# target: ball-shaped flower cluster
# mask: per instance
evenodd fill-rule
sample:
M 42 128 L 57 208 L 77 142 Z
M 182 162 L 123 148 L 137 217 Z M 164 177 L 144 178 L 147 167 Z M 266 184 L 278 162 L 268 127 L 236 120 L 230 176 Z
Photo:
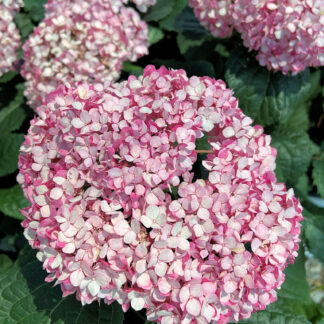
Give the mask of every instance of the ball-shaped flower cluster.
M 148 318 L 162 323 L 223 323 L 249 317 L 252 312 L 263 309 L 276 299 L 276 290 L 284 281 L 284 268 L 297 256 L 302 208 L 291 190 L 287 191 L 284 184 L 277 183 L 274 173 L 276 150 L 270 146 L 271 137 L 263 134 L 262 126 L 251 126 L 252 120 L 243 114 L 231 90 L 227 89 L 224 82 L 206 77 L 188 77 L 184 71 L 148 66 L 137 80 L 133 75 L 127 81 L 103 87 L 101 83 L 92 86 L 80 85 L 76 88 L 61 87 L 49 95 L 45 104 L 38 109 L 39 117 L 33 120 L 19 157 L 20 172 L 17 178 L 32 206 L 23 210 L 25 234 L 31 246 L 39 250 L 37 255 L 49 273 L 47 280 L 60 283 L 64 296 L 75 293 L 83 304 L 102 299 L 109 304 L 116 300 L 127 310 L 130 306 L 136 310 L 146 308 Z M 197 160 L 196 140 L 205 134 L 209 137 L 210 151 L 202 166 L 208 170 L 208 179 L 194 179 L 193 168 Z
M 34 31 L 24 46 L 25 62 L 22 69 L 22 75 L 27 80 L 25 93 L 31 106 L 35 108 L 42 103 L 48 93 L 54 90 L 62 83 L 87 82 L 104 82 L 118 79 L 124 60 L 134 61 L 148 52 L 148 29 L 146 23 L 140 19 L 139 15 L 134 9 L 125 7 L 120 3 L 103 0 L 95 0 L 90 2 L 85 0 L 72 0 L 70 1 L 50 1 L 46 7 L 45 19 Z
M 294 75 L 309 66 L 320 66 L 324 65 L 324 4 L 323 0 L 293 0 L 275 1 L 271 0 L 265 1 L 256 1 L 238 0 L 235 4 L 233 10 L 233 18 L 236 22 L 236 29 L 241 33 L 244 45 L 251 49 L 258 51 L 257 58 L 262 66 L 267 66 L 268 70 L 281 71 L 286 74 L 291 71 Z
M 20 35 L 18 30 L 14 22 L 14 17 L 16 13 L 23 5 L 22 0 L 0 0 L 0 76 L 10 71 L 13 67 L 17 60 L 17 54 L 16 52 L 20 45 Z
M 195 9 L 196 14 L 199 20 L 217 37 L 225 37 L 231 35 L 231 25 L 241 34 L 245 46 L 258 52 L 257 58 L 262 66 L 267 66 L 268 70 L 281 71 L 285 74 L 289 73 L 296 74 L 309 66 L 324 66 L 324 13 L 323 9 L 324 5 L 323 0 L 267 0 L 263 1 L 251 0 L 220 1 L 214 0 L 191 0 L 190 3 Z
M 205 27 L 210 31 L 213 36 L 223 38 L 227 37 L 231 35 L 233 31 L 232 4 L 232 1 L 226 0 L 222 0 L 218 1 L 214 0 L 190 0 L 189 3 L 194 10 L 196 16 L 204 27 Z

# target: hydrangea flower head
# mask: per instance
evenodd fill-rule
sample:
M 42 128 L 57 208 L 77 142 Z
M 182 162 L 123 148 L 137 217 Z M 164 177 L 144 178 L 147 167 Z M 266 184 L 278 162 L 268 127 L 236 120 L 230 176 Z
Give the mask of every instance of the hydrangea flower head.
M 258 52 L 257 58 L 261 64 L 271 70 L 278 71 L 282 71 L 285 75 L 289 72 L 295 74 L 303 70 L 309 66 L 324 66 L 324 0 L 294 0 L 276 1 L 272 0 L 262 1 L 257 1 L 237 0 L 233 6 L 233 16 L 235 23 L 235 28 L 241 33 L 245 46 Z
M 227 37 L 231 35 L 233 31 L 232 4 L 232 0 L 190 0 L 189 4 L 194 10 L 196 16 L 203 26 L 209 30 L 213 36 L 223 38 Z
M 245 46 L 258 52 L 257 58 L 262 66 L 267 66 L 268 70 L 281 71 L 285 74 L 291 73 L 296 74 L 308 67 L 324 66 L 324 0 L 265 0 L 261 1 L 255 0 L 237 0 L 233 1 L 225 0 L 190 0 L 190 4 L 193 8 L 198 19 L 215 37 L 226 37 L 231 35 L 233 28 L 240 32 Z
M 26 237 L 49 273 L 46 281 L 55 281 L 61 285 L 64 296 L 74 293 L 83 304 L 103 299 L 108 305 L 117 299 L 125 311 L 131 306 L 135 310 L 146 308 L 148 319 L 164 323 L 225 323 L 245 318 L 276 300 L 276 290 L 284 281 L 284 269 L 297 255 L 302 209 L 291 188 L 287 191 L 284 184 L 278 183 L 274 174 L 276 150 L 270 146 L 271 138 L 263 133 L 262 126 L 252 126 L 252 120 L 239 109 L 237 100 L 223 82 L 206 77 L 187 77 L 185 71 L 147 66 L 140 78 L 132 76 L 126 82 L 104 85 L 80 85 L 75 88 L 61 87 L 49 95 L 38 111 L 39 117 L 34 119 L 20 151 L 18 180 L 32 205 L 22 211 L 26 218 L 23 223 Z M 208 135 L 211 151 L 202 165 L 208 172 L 208 179 L 194 179 L 193 167 L 197 160 L 196 140 L 204 135 Z
M 59 84 L 78 82 L 107 82 L 118 78 L 124 61 L 128 60 L 134 61 L 148 52 L 148 29 L 146 24 L 135 10 L 127 8 L 120 4 L 105 0 L 86 1 L 82 0 L 74 1 L 50 1 L 46 7 L 45 19 L 34 31 L 24 46 L 25 62 L 22 69 L 22 74 L 26 80 L 26 95 L 31 106 L 35 108 L 42 103 L 48 93 L 56 89 Z
M 10 71 L 13 67 L 17 60 L 17 54 L 16 52 L 20 45 L 20 35 L 18 30 L 14 22 L 14 17 L 16 13 L 23 5 L 22 0 L 0 0 L 0 76 Z

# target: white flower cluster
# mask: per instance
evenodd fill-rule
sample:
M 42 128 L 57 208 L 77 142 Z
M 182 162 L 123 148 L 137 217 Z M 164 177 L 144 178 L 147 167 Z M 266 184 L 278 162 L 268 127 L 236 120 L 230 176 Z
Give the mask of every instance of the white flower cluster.
M 23 5 L 22 0 L 0 0 L 0 76 L 6 73 L 12 69 L 14 64 L 17 60 L 17 56 L 16 51 L 20 45 L 20 35 L 18 30 L 14 22 L 14 17 L 16 13 Z

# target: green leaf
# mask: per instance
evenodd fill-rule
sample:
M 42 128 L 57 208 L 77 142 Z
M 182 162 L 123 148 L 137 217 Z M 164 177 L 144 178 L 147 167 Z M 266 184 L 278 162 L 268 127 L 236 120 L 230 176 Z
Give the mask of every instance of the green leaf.
M 175 22 L 177 17 L 188 4 L 188 0 L 176 0 L 175 2 L 174 0 L 174 5 L 171 12 L 167 17 L 160 21 L 160 26 L 164 29 L 171 31 L 176 31 L 175 26 L 174 28 Z
M 316 98 L 317 95 L 321 93 L 322 89 L 321 84 L 321 72 L 320 70 L 316 70 L 316 71 L 311 73 L 311 87 L 307 97 L 312 100 L 312 99 Z
M 24 98 L 23 93 L 22 91 L 18 90 L 17 94 L 13 101 L 11 101 L 9 105 L 6 107 L 1 109 L 0 112 L 0 134 L 5 134 L 15 130 L 19 129 L 23 122 L 26 116 L 25 112 L 24 111 L 21 107 L 24 102 Z
M 225 78 L 230 88 L 234 90 L 235 95 L 239 100 L 240 106 L 245 113 L 255 120 L 255 122 L 264 126 L 271 125 L 284 120 L 289 117 L 291 113 L 314 95 L 312 87 L 314 81 L 308 69 L 294 76 L 284 76 L 283 74 L 270 72 L 265 68 L 260 66 L 258 62 L 245 51 L 235 50 L 227 61 L 226 66 Z
M 200 39 L 208 36 L 209 34 L 207 30 L 203 27 L 197 19 L 192 8 L 190 7 L 186 7 L 176 18 L 174 25 L 175 30 L 182 33 L 186 38 L 194 40 L 200 40 Z
M 313 181 L 317 188 L 318 193 L 324 198 L 324 153 L 322 153 L 321 156 L 316 159 L 313 160 L 313 168 L 312 175 Z
M 132 75 L 139 76 L 143 74 L 143 67 L 133 64 L 129 62 L 124 62 L 123 67 L 123 71 L 128 73 Z
M 12 261 L 11 260 L 8 256 L 4 254 L 0 254 L 0 273 L 4 273 L 5 272 L 9 269 L 10 269 L 12 265 Z
M 15 247 L 15 242 L 17 235 L 6 235 L 6 236 L 0 239 L 0 251 L 7 252 L 15 252 L 17 251 Z M 1 268 L 1 265 L 0 267 Z M 0 270 L 1 272 L 1 269 Z
M 19 220 L 23 220 L 25 218 L 24 217 L 19 210 L 26 207 L 30 204 L 29 203 L 24 196 L 22 190 L 19 185 L 15 185 L 9 189 L 0 189 L 0 211 L 7 216 L 15 218 Z
M 312 196 L 308 196 L 306 200 L 305 198 L 302 203 L 303 203 L 304 210 L 306 214 L 306 216 L 304 217 L 311 218 L 312 215 L 323 215 L 324 218 L 324 209 L 320 204 L 323 200 L 320 198 Z
M 205 38 L 195 39 L 194 40 L 192 39 L 186 38 L 182 33 L 178 33 L 177 37 L 177 41 L 179 49 L 181 54 L 185 54 L 188 50 L 190 47 L 194 47 L 199 46 L 205 41 Z
M 196 150 L 210 150 L 211 148 L 211 147 L 208 141 L 208 137 L 206 133 L 202 138 L 197 138 L 196 141 Z
M 22 41 L 23 44 L 27 38 L 34 28 L 34 25 L 31 19 L 27 14 L 23 12 L 18 12 L 20 13 L 16 14 L 15 19 L 14 19 L 17 26 L 20 31 Z
M 149 25 L 149 33 L 148 37 L 150 45 L 152 45 L 158 42 L 162 39 L 163 39 L 164 35 L 163 31 L 160 29 L 153 26 Z
M 5 260 L 5 267 L 0 267 L 0 323 L 7 324 L 14 324 L 18 323 L 29 324 L 81 324 L 85 323 L 90 324 L 122 324 L 124 316 L 120 306 L 116 303 L 109 306 L 103 303 L 99 306 L 95 301 L 92 305 L 82 306 L 80 302 L 76 300 L 74 295 L 64 298 L 61 297 L 62 293 L 59 287 L 52 287 L 52 285 L 44 282 L 46 274 L 37 260 L 34 252 L 28 247 L 23 250 L 15 264 L 8 270 L 8 260 Z M 2 258 L 0 258 L 0 266 L 2 263 Z
M 294 188 L 295 190 L 295 192 L 298 197 L 305 198 L 308 196 L 309 190 L 309 182 L 307 174 L 306 173 L 304 174 L 298 178 Z
M 221 43 L 217 43 L 217 45 L 216 45 L 214 50 L 222 56 L 226 58 L 228 58 L 230 55 L 230 53 L 225 45 Z
M 144 16 L 144 20 L 149 21 L 157 21 L 161 20 L 169 15 L 172 11 L 174 5 L 174 1 L 178 1 L 176 0 L 157 0 L 157 3 L 149 9 L 147 13 Z
M 309 249 L 312 254 L 322 262 L 324 263 L 324 256 L 323 252 L 324 248 L 324 215 L 315 215 L 309 212 L 308 210 L 304 209 L 303 215 L 304 215 L 306 219 L 305 226 L 305 230 L 306 242 Z
M 168 67 L 166 68 L 180 69 L 184 69 L 189 77 L 194 75 L 199 76 L 207 76 L 214 77 L 215 75 L 215 71 L 213 65 L 209 61 L 203 60 L 194 60 L 183 62 L 184 61 L 170 60 L 153 60 L 153 64 L 160 66 L 162 65 Z
M 22 143 L 24 139 L 24 134 L 17 134 L 8 134 L 4 137 L 0 137 L 0 176 L 4 176 L 9 174 L 15 171 L 18 166 L 18 162 L 19 148 Z
M 0 78 L 0 83 L 5 83 L 10 81 L 19 74 L 18 71 L 9 71 Z
M 276 173 L 279 180 L 294 184 L 299 177 L 306 172 L 312 160 L 312 156 L 318 152 L 318 148 L 311 140 L 306 132 L 290 133 L 288 128 L 285 132 L 274 132 L 272 135 L 272 144 L 278 151 L 276 162 Z
M 260 311 L 253 314 L 252 315 L 248 320 L 241 321 L 238 323 L 247 324 L 310 324 L 312 323 L 305 318 L 305 317 L 298 315 L 288 313 L 284 312 L 268 311 L 264 310 L 266 311 Z
M 215 71 L 213 65 L 209 61 L 203 60 L 196 60 L 194 61 L 187 61 L 185 67 L 186 73 L 187 71 L 188 76 L 194 76 L 192 75 L 201 76 L 206 76 L 215 77 Z
M 200 179 L 207 180 L 209 175 L 209 171 L 203 166 L 202 162 L 207 159 L 207 154 L 205 153 L 201 153 L 197 154 L 197 159 L 193 166 L 193 170 L 194 176 L 193 181 L 195 181 L 198 179 Z
M 28 12 L 29 17 L 36 23 L 42 20 L 44 16 L 44 4 L 48 3 L 47 2 L 47 0 L 36 0 L 38 1 L 32 0 L 24 0 L 24 10 Z
M 285 270 L 285 281 L 281 288 L 278 294 L 278 298 L 288 298 L 293 300 L 297 300 L 303 302 L 307 302 L 311 301 L 309 294 L 310 294 L 310 288 L 307 282 L 306 277 L 306 273 L 305 266 L 306 258 L 304 253 L 304 249 L 301 245 L 298 251 L 298 256 L 295 260 L 293 264 L 289 264 Z
M 275 130 L 282 132 L 287 132 L 288 129 L 290 133 L 291 132 L 295 132 L 306 131 L 309 129 L 310 125 L 309 116 L 308 112 L 309 104 L 304 103 L 295 109 L 289 114 L 285 120 L 281 121 L 279 121 L 279 125 L 277 129 Z

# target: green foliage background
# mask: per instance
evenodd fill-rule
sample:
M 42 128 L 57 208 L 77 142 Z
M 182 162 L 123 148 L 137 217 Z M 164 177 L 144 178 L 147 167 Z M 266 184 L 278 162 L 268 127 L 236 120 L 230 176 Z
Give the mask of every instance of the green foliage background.
M 286 269 L 286 280 L 278 295 L 278 300 L 264 311 L 257 313 L 242 323 L 301 324 L 311 323 L 324 324 L 324 309 L 310 298 L 311 289 L 306 280 L 305 269 L 305 253 L 314 256 L 324 263 L 324 209 L 312 203 L 309 196 L 324 197 L 324 74 L 323 69 L 307 69 L 296 76 L 284 76 L 280 73 L 273 73 L 260 66 L 255 59 L 255 53 L 246 51 L 237 33 L 225 40 L 215 39 L 201 26 L 188 6 L 188 0 L 160 0 L 142 17 L 149 23 L 150 54 L 135 63 L 125 62 L 121 80 L 132 74 L 139 75 L 147 64 L 164 65 L 170 68 L 184 68 L 189 75 L 208 76 L 225 80 L 228 86 L 233 89 L 243 111 L 265 128 L 265 132 L 272 135 L 272 144 L 278 151 L 276 172 L 279 180 L 294 188 L 304 207 L 304 216 L 301 247 L 295 263 Z M 0 183 L 0 323 L 45 324 L 105 323 L 110 324 L 131 323 L 145 323 L 145 313 L 127 312 L 125 316 L 119 305 L 92 304 L 84 307 L 71 296 L 62 299 L 60 288 L 44 282 L 46 274 L 37 260 L 35 251 L 31 250 L 23 237 L 20 223 L 23 218 L 18 209 L 29 205 L 16 182 L 18 151 L 34 113 L 27 105 L 23 95 L 24 83 L 17 69 L 0 77 Z M 43 16 L 45 0 L 25 0 L 25 7 L 15 18 L 24 42 Z M 203 150 L 206 143 L 202 140 L 197 144 Z M 324 283 L 316 289 L 324 289 Z M 18 55 L 23 59 L 21 48 Z

